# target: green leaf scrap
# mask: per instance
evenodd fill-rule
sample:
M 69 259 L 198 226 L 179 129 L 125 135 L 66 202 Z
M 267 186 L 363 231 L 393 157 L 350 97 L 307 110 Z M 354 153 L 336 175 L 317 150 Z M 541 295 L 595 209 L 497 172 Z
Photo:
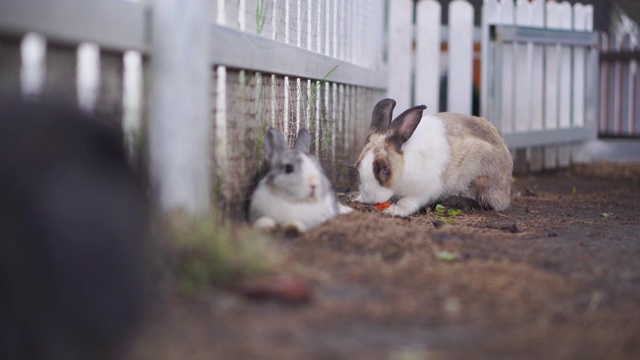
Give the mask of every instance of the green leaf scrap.
M 436 212 L 442 213 L 445 212 L 445 207 L 441 204 L 437 204 L 435 208 Z
M 458 255 L 454 253 L 447 251 L 440 251 L 436 253 L 436 256 L 438 260 L 447 261 L 449 262 L 457 259 Z
M 447 214 L 450 216 L 455 216 L 461 214 L 462 211 L 458 209 L 451 209 L 447 211 Z

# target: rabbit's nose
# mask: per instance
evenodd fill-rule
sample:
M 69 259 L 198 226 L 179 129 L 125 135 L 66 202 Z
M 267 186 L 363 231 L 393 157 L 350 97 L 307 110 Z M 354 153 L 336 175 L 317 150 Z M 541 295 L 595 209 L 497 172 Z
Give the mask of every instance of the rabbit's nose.
M 311 195 L 311 197 L 315 197 L 315 192 L 317 185 L 313 184 L 310 185 L 311 191 L 310 197 Z

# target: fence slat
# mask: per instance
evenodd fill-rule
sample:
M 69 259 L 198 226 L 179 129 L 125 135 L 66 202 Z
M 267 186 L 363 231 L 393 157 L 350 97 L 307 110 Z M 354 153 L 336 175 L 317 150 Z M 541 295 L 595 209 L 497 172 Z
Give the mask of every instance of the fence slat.
M 20 47 L 21 60 L 20 65 L 20 83 L 23 95 L 38 95 L 42 93 L 46 74 L 46 68 L 45 64 L 46 58 L 47 44 L 45 38 L 40 35 L 29 33 L 22 40 Z
M 584 127 L 585 115 L 585 111 L 586 59 L 586 50 L 583 48 L 573 48 L 573 116 L 572 127 Z M 573 31 L 586 31 L 587 20 L 586 19 L 585 7 L 580 3 L 576 3 L 573 8 Z
M 89 112 L 93 112 L 98 96 L 98 92 L 100 84 L 100 50 L 97 45 L 89 43 L 83 43 L 78 47 L 77 56 L 77 93 L 78 103 L 81 108 Z
M 514 128 L 513 122 L 514 120 L 514 79 L 513 75 L 514 63 L 514 44 L 504 44 L 500 50 L 502 54 L 501 67 L 503 70 L 501 77 L 501 105 L 500 114 L 501 132 L 506 133 L 513 132 Z M 499 24 L 514 25 L 514 4 L 513 0 L 501 0 L 499 9 L 500 16 L 497 20 Z
M 530 77 L 531 91 L 531 105 L 529 109 L 531 113 L 530 124 L 530 130 L 535 131 L 544 129 L 544 121 L 543 117 L 544 109 L 544 47 L 540 45 L 528 44 L 528 50 L 531 55 L 532 69 Z M 531 26 L 539 28 L 544 27 L 544 0 L 534 0 L 531 4 Z M 544 165 L 543 147 L 531 147 L 530 169 L 533 171 L 538 171 L 543 169 Z
M 403 111 L 412 105 L 411 93 L 412 75 L 412 24 L 413 4 L 411 1 L 403 0 L 394 3 L 389 9 L 389 32 L 388 55 L 388 79 L 387 96 L 396 100 L 396 109 Z
M 632 94 L 630 97 L 630 102 L 632 107 L 630 113 L 630 120 L 631 126 L 630 135 L 634 136 L 638 136 L 640 133 L 640 117 L 639 108 L 640 94 L 639 87 L 640 77 L 638 73 L 638 60 L 632 59 L 630 63 L 631 72 Z M 633 36 L 631 40 L 631 48 L 633 51 L 637 51 L 639 46 L 639 41 L 638 36 Z
M 46 37 L 49 42 L 75 45 L 81 42 L 90 42 L 98 44 L 104 49 L 123 51 L 128 50 L 146 50 L 147 44 L 145 37 L 145 11 L 142 5 L 125 1 L 77 0 L 60 0 L 52 1 L 30 0 L 1 0 L 0 5 L 0 32 L 6 35 L 11 34 L 20 37 L 29 32 L 39 33 Z
M 559 124 L 558 115 L 559 117 L 559 78 L 561 49 L 559 45 L 546 45 L 545 64 L 546 68 L 545 77 L 545 110 L 544 114 L 545 120 L 544 128 L 547 130 L 553 130 L 558 128 Z M 560 29 L 560 17 L 559 4 L 556 2 L 546 2 L 546 28 L 551 29 Z M 554 170 L 557 166 L 557 158 L 558 152 L 557 147 L 553 146 L 544 147 L 545 159 L 545 168 Z
M 210 205 L 209 126 L 210 65 L 208 59 L 202 56 L 202 51 L 206 53 L 209 45 L 209 0 L 166 0 L 154 2 L 152 51 L 151 74 L 153 79 L 150 98 L 150 119 L 154 125 L 149 128 L 151 167 L 151 174 L 163 209 L 168 210 L 181 207 L 191 212 L 205 213 Z
M 440 92 L 440 64 L 441 52 L 440 39 L 441 17 L 441 6 L 439 2 L 432 0 L 418 1 L 416 11 L 416 57 L 415 80 L 415 91 L 416 103 L 428 105 L 425 114 L 431 114 L 439 112 Z
M 481 116 L 487 119 L 496 125 L 498 120 L 495 105 L 497 102 L 497 96 L 495 86 L 489 86 L 494 83 L 491 81 L 496 76 L 489 69 L 493 69 L 490 65 L 490 58 L 495 58 L 493 55 L 495 46 L 491 44 L 489 36 L 489 25 L 498 22 L 498 4 L 497 0 L 485 0 L 482 7 L 481 32 L 482 30 L 481 63 Z
M 472 83 L 473 61 L 473 21 L 474 13 L 473 6 L 465 0 L 453 0 L 449 6 L 449 71 L 447 89 L 447 111 L 467 114 L 471 114 L 472 106 Z
M 515 115 L 513 120 L 515 132 L 522 132 L 530 129 L 532 120 L 531 113 L 532 78 L 533 64 L 532 44 L 528 43 L 520 43 L 515 45 L 515 60 L 514 64 L 515 72 L 515 97 L 514 101 Z M 530 27 L 533 25 L 532 10 L 531 6 L 528 0 L 517 0 L 515 11 L 515 25 L 520 26 Z
M 562 46 L 560 50 L 561 54 L 559 74 L 560 79 L 559 98 L 559 128 L 566 128 L 571 127 L 572 111 L 571 92 L 572 88 L 571 79 L 572 75 L 571 48 L 567 46 Z M 572 29 L 572 6 L 566 1 L 559 4 L 558 13 L 559 11 L 559 29 L 570 30 Z

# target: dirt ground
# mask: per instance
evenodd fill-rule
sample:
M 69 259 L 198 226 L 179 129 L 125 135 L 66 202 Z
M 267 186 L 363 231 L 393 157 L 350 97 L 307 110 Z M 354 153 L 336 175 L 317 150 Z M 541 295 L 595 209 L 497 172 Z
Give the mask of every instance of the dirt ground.
M 358 209 L 297 238 L 288 237 L 276 239 L 287 255 L 288 268 L 311 286 L 311 301 L 304 303 L 251 299 L 227 289 L 213 288 L 192 299 L 183 297 L 170 286 L 165 286 L 125 359 L 467 359 L 471 358 L 584 359 L 640 359 L 640 167 L 601 164 L 515 178 L 513 186 L 514 199 L 510 208 L 502 213 L 463 208 L 461 214 L 449 216 L 429 209 L 408 219 L 385 217 L 371 207 L 355 205 Z M 446 209 L 460 209 L 461 205 L 444 202 Z

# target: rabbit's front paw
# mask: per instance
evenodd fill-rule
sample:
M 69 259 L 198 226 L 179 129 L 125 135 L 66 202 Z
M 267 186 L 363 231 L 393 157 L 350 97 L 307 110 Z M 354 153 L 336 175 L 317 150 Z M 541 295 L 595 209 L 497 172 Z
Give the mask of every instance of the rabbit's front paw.
M 383 211 L 383 214 L 399 217 L 406 217 L 410 215 L 411 215 L 411 213 L 406 211 L 406 210 L 399 206 L 394 204 L 393 204 Z
M 338 206 L 339 214 L 347 214 L 352 212 L 353 210 L 353 209 L 340 203 L 338 203 Z
M 258 229 L 265 231 L 273 231 L 276 229 L 277 225 L 276 221 L 268 216 L 264 216 L 259 218 L 254 222 L 254 226 Z
M 383 213 L 389 215 L 399 217 L 407 217 L 411 215 L 417 211 L 421 207 L 422 201 L 418 198 L 406 197 L 401 199 L 395 204 L 390 205 Z

